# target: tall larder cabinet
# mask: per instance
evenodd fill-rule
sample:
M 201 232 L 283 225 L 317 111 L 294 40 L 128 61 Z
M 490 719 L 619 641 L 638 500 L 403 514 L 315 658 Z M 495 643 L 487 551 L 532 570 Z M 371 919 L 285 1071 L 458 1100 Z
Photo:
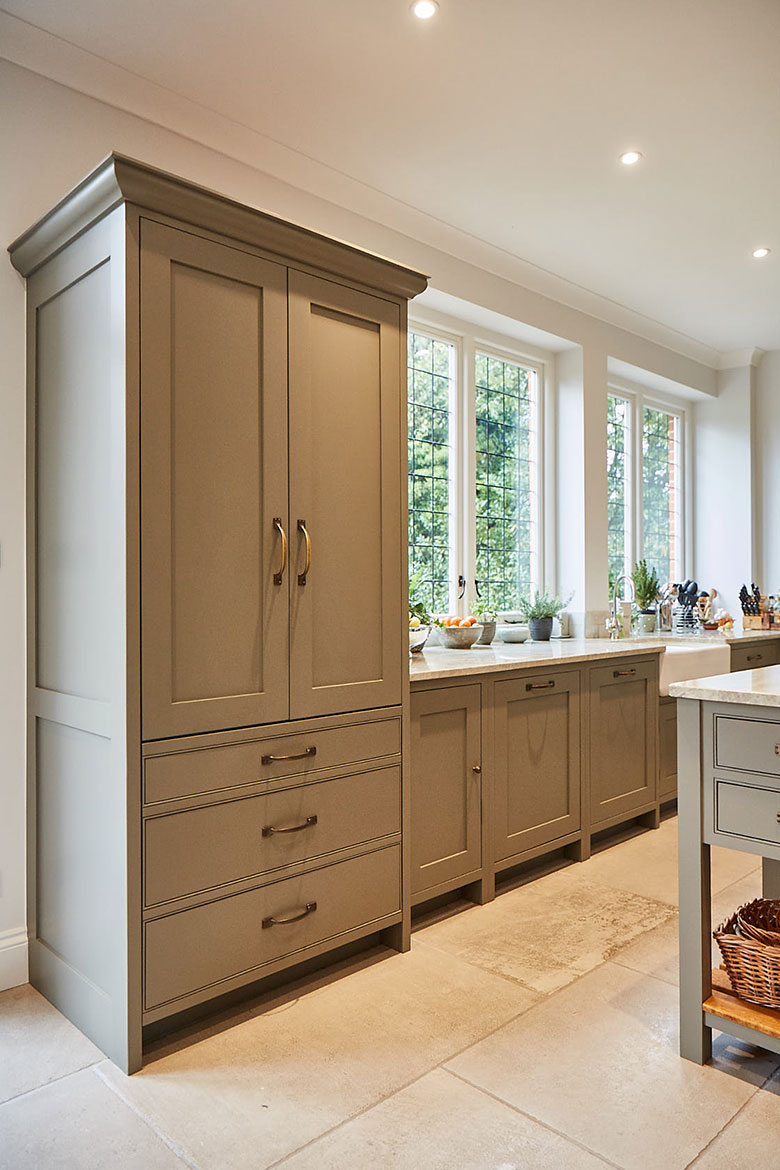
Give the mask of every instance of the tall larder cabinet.
M 124 1069 L 139 1068 L 144 1030 L 251 983 L 378 932 L 399 947 L 408 939 L 409 894 L 404 887 L 403 697 L 407 687 L 405 585 L 405 302 L 426 287 L 421 275 L 114 154 L 9 249 L 28 289 L 29 932 L 31 981 Z

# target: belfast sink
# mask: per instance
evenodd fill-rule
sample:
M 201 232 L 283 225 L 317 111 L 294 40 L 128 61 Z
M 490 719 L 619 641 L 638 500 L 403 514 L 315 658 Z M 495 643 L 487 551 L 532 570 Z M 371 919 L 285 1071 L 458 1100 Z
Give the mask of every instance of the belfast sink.
M 662 696 L 668 695 L 668 688 L 671 683 L 696 679 L 730 672 L 731 647 L 726 641 L 713 644 L 697 645 L 667 645 L 660 661 L 659 690 Z

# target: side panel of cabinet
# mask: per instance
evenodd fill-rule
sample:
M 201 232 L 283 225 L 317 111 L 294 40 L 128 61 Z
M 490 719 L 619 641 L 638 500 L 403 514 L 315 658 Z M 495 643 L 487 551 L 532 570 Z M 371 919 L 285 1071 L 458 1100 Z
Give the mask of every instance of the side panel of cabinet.
M 290 518 L 293 529 L 291 571 L 291 718 L 400 704 L 402 687 L 402 663 L 399 642 L 403 588 L 401 546 L 401 429 L 400 306 L 320 278 L 290 271 Z
M 677 706 L 676 699 L 665 697 L 660 699 L 659 710 L 659 778 L 658 799 L 662 802 L 674 799 L 677 794 Z
M 480 685 L 466 685 L 413 693 L 411 697 L 411 839 L 412 895 L 474 871 L 481 866 L 481 776 L 473 768 L 481 766 L 480 721 Z
M 589 673 L 589 702 L 590 710 L 588 744 L 591 811 L 591 828 L 595 829 L 654 803 L 657 790 L 657 755 L 658 667 L 655 661 L 592 667 Z
M 580 823 L 580 672 L 571 671 L 545 675 L 524 675 L 520 678 L 497 683 L 494 690 L 495 725 L 494 748 L 494 852 L 498 862 L 578 830 Z
M 281 539 L 273 519 L 279 517 L 287 530 L 286 269 L 230 247 L 144 219 L 141 225 L 142 611 L 143 733 L 145 740 L 286 719 L 288 714 L 288 636 L 289 604 L 287 582 L 273 583 L 281 558 Z

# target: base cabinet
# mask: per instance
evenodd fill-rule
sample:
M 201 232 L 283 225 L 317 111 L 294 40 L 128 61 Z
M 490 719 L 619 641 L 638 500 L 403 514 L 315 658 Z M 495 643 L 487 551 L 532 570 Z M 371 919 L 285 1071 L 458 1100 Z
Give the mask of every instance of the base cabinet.
M 588 671 L 587 773 L 590 789 L 590 830 L 608 827 L 650 809 L 657 802 L 657 754 L 658 666 L 656 657 L 650 660 L 592 667 Z
M 659 708 L 659 767 L 658 798 L 660 804 L 676 799 L 677 794 L 677 705 L 675 699 L 665 696 L 660 699 Z
M 482 863 L 481 838 L 481 686 L 475 683 L 413 693 L 411 699 L 411 801 L 413 830 L 411 842 L 412 902 L 419 902 L 479 869 Z
M 497 683 L 494 689 L 494 856 L 498 867 L 520 854 L 554 841 L 580 828 L 580 682 L 578 670 L 528 676 Z

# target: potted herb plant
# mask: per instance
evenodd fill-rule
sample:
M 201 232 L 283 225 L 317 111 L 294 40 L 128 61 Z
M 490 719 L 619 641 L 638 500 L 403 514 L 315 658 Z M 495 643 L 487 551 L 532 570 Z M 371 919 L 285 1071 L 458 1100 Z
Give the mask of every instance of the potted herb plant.
M 655 632 L 656 624 L 656 604 L 659 592 L 659 580 L 655 569 L 648 570 L 645 558 L 635 564 L 632 574 L 636 602 L 640 610 L 638 621 L 640 631 L 647 634 Z
M 470 613 L 474 615 L 483 626 L 482 632 L 477 644 L 484 645 L 488 645 L 493 641 L 496 631 L 496 612 L 484 599 L 478 598 L 471 605 Z
M 553 620 L 568 603 L 571 599 L 571 595 L 565 601 L 555 595 L 536 591 L 532 599 L 522 598 L 519 603 L 519 609 L 528 625 L 531 639 L 535 641 L 546 641 L 550 639 Z

